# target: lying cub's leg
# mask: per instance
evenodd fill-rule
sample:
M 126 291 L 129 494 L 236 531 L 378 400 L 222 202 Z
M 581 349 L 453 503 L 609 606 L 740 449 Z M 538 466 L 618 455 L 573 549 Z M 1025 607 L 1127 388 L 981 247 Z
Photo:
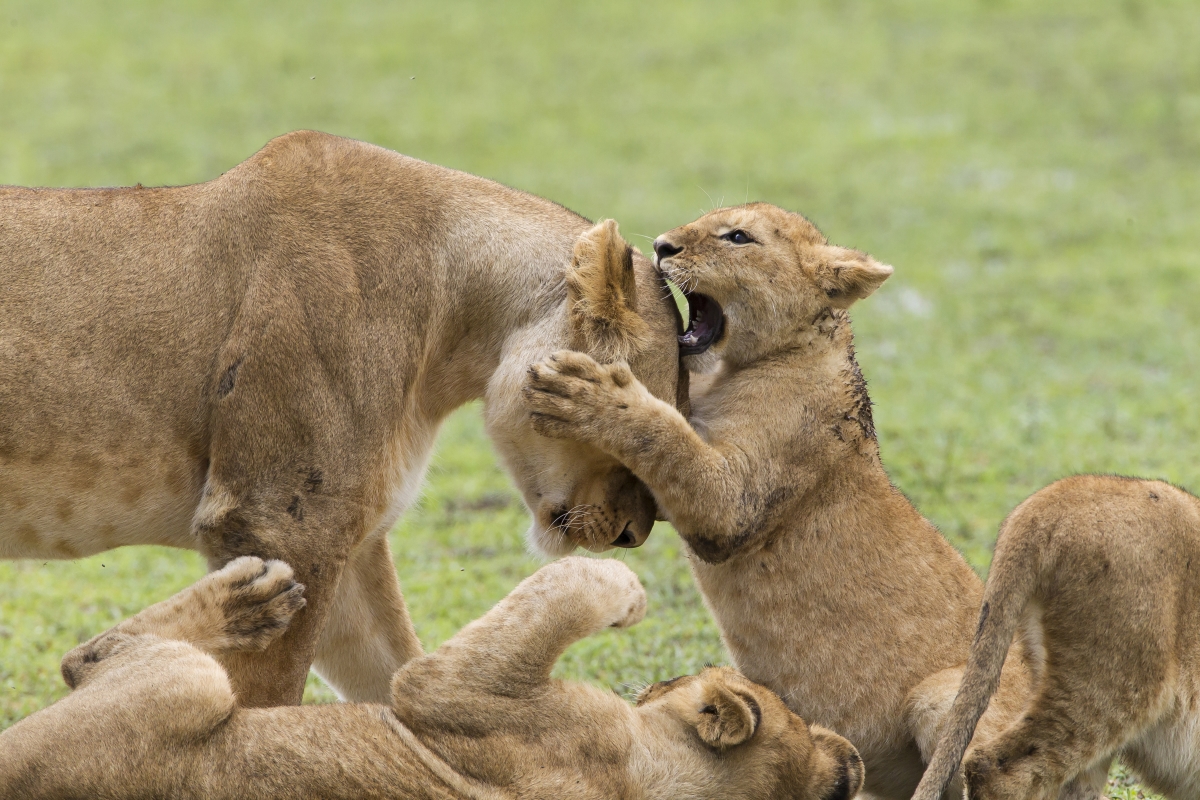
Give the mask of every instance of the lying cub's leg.
M 485 725 L 481 715 L 489 706 L 478 701 L 480 693 L 523 699 L 537 694 L 548 684 L 552 667 L 569 645 L 608 627 L 628 627 L 643 619 L 647 597 L 636 576 L 627 566 L 616 560 L 567 557 L 540 568 L 481 618 L 469 624 L 432 654 L 409 662 L 393 680 L 393 706 L 404 723 L 420 725 L 420 719 L 430 720 L 435 727 L 442 718 L 475 718 Z M 443 690 L 449 684 L 456 687 L 455 693 Z M 449 706 L 463 706 L 452 712 Z
M 226 673 L 211 655 L 241 648 L 261 650 L 282 633 L 293 615 L 303 606 L 302 587 L 292 580 L 292 570 L 284 563 L 242 557 L 174 596 L 147 609 L 69 652 L 62 662 L 62 675 L 73 691 L 69 696 L 0 733 L 0 797 L 75 797 L 114 796 L 114 789 L 139 781 L 154 787 L 182 786 L 187 767 L 186 749 L 230 718 L 237 704 Z
M 63 659 L 62 672 L 67 684 L 74 688 L 87 678 L 87 674 L 105 657 L 136 642 L 138 637 L 146 635 L 185 642 L 211 655 L 244 650 L 261 651 L 285 630 L 293 615 L 305 605 L 302 585 L 295 583 L 291 567 L 279 561 L 264 562 L 256 557 L 242 557 L 203 578 L 175 595 L 148 608 L 69 652 Z

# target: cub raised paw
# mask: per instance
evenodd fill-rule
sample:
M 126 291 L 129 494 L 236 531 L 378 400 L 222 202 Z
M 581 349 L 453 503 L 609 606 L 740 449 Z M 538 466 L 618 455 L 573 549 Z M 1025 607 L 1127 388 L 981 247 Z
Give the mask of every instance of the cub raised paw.
M 573 351 L 559 351 L 542 361 L 530 366 L 523 393 L 535 430 L 544 435 L 559 438 L 571 436 L 577 438 L 590 429 L 597 429 L 605 424 L 605 417 L 611 412 L 627 411 L 641 400 L 646 391 L 634 378 L 628 367 L 624 363 L 600 364 L 587 354 Z
M 203 579 L 195 588 L 210 594 L 206 601 L 221 614 L 214 640 L 210 645 L 213 649 L 236 650 L 263 650 L 286 630 L 293 616 L 305 606 L 304 586 L 294 581 L 292 567 L 279 560 L 264 561 L 256 557 L 241 557 Z
M 543 568 L 533 577 L 550 584 L 555 595 L 577 595 L 593 606 L 600 615 L 602 627 L 626 628 L 638 623 L 644 618 L 647 604 L 646 594 L 636 574 L 622 562 L 611 559 L 597 559 L 582 557 L 566 557 Z

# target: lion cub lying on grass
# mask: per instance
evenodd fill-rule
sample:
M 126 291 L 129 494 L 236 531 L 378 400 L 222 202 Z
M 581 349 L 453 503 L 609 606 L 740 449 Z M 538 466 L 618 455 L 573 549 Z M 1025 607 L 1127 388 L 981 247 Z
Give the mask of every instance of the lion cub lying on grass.
M 971 800 L 1056 797 L 1065 780 L 1097 764 L 1102 774 L 1117 755 L 1157 792 L 1179 800 L 1200 798 L 1200 533 L 1200 500 L 1166 483 L 1087 474 L 1062 480 L 1036 493 L 1017 508 L 1002 525 L 985 591 L 977 636 L 941 743 L 917 794 L 918 800 L 937 800 L 961 762 Z M 1019 631 L 1037 657 L 1037 690 L 1026 714 L 999 737 L 973 747 L 964 764 L 962 759 L 979 718 L 993 693 L 1008 648 Z
M 716 370 L 706 388 L 692 390 L 690 419 L 651 395 L 622 364 L 601 365 L 586 355 L 564 351 L 531 368 L 524 394 L 537 431 L 589 443 L 616 457 L 645 482 L 694 555 L 693 572 L 739 670 L 779 693 L 794 711 L 844 734 L 858 747 L 866 767 L 866 790 L 877 796 L 907 800 L 919 782 L 957 688 L 981 604 L 982 583 L 965 561 L 891 483 L 881 464 L 865 383 L 856 362 L 847 308 L 879 287 L 893 271 L 864 253 L 832 245 L 803 217 L 763 203 L 715 211 L 656 240 L 658 266 L 684 290 L 691 307 L 691 324 L 680 340 L 689 370 Z M 1028 674 L 1017 656 L 1009 667 L 980 729 L 987 736 L 1022 710 Z
M 550 670 L 568 644 L 605 628 L 631 626 L 645 614 L 645 594 L 635 575 L 619 561 L 567 558 L 544 567 L 435 652 L 410 661 L 393 676 L 391 705 L 359 704 L 251 709 L 238 707 L 227 676 L 212 656 L 230 650 L 260 649 L 281 634 L 304 601 L 289 566 L 245 556 L 68 653 L 61 667 L 72 694 L 0 734 L 0 797 L 7 798 L 290 798 L 791 798 L 837 800 L 852 797 L 861 787 L 863 768 L 855 749 L 839 735 L 803 723 L 778 697 L 729 669 L 715 668 L 646 688 L 634 708 L 609 691 L 550 679 Z

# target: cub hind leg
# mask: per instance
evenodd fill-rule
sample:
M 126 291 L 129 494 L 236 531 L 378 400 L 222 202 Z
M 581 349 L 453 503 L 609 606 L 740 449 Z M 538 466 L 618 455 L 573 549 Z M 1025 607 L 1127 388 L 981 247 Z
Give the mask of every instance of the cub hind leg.
M 291 568 L 282 562 L 243 557 L 208 575 L 169 598 L 153 605 L 68 652 L 60 665 L 64 680 L 72 689 L 82 684 L 110 657 L 144 643 L 143 637 L 184 642 L 210 655 L 236 651 L 264 649 L 285 630 L 293 615 L 304 607 L 304 586 L 295 582 Z
M 242 557 L 172 597 L 150 607 L 69 652 L 62 661 L 63 678 L 73 690 L 66 698 L 0 732 L 0 797 L 49 798 L 111 796 L 114 786 L 141 785 L 146 791 L 131 788 L 130 795 L 173 796 L 187 783 L 188 750 L 229 719 L 238 705 L 227 674 L 212 655 L 238 649 L 263 649 L 283 632 L 291 618 L 303 605 L 302 587 L 294 582 L 288 565 Z
M 1168 653 L 1162 642 L 1148 633 L 1151 621 L 1127 608 L 1090 608 L 1092 619 L 1080 625 L 1080 614 L 1065 602 L 1044 616 L 1046 655 L 1042 674 L 1027 709 L 1020 719 L 997 737 L 974 746 L 962 763 L 966 786 L 972 800 L 1011 798 L 1082 800 L 1101 797 L 1107 769 L 1115 753 L 1158 721 L 1170 694 Z M 1137 648 L 1105 648 L 1092 632 L 1122 629 L 1143 645 Z

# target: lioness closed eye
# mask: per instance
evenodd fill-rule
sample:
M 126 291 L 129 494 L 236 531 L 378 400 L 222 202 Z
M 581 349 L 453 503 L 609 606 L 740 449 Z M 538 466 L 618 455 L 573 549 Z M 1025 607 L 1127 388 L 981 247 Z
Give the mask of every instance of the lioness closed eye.
M 659 268 L 685 291 L 691 308 L 690 324 L 679 340 L 689 369 L 712 373 L 693 384 L 690 418 L 652 396 L 623 365 L 600 365 L 586 354 L 560 353 L 532 367 L 524 394 L 537 431 L 586 442 L 618 458 L 647 484 L 691 551 L 693 572 L 739 670 L 776 691 L 802 716 L 839 731 L 857 745 L 866 765 L 866 790 L 878 797 L 908 800 L 933 752 L 973 637 L 983 584 L 966 562 L 891 483 L 881 464 L 866 384 L 856 361 L 847 308 L 876 290 L 893 271 L 863 252 L 831 244 L 807 219 L 765 203 L 716 210 L 654 242 Z M 1022 711 L 1029 676 L 1020 645 L 980 726 L 981 737 L 991 736 Z
M 68 190 L 0 188 L 0 558 L 73 558 L 131 544 L 160 544 L 199 550 L 214 569 L 243 554 L 287 560 L 308 588 L 308 606 L 270 649 L 222 655 L 243 701 L 254 706 L 299 702 L 310 663 L 346 699 L 386 701 L 391 672 L 420 651 L 395 575 L 386 534 L 417 492 L 440 424 L 455 407 L 482 397 L 488 432 L 533 514 L 530 543 L 549 554 L 640 545 L 655 521 L 654 499 L 624 466 L 594 448 L 535 435 L 518 397 L 527 365 L 564 346 L 587 350 L 602 360 L 624 358 L 652 391 L 673 402 L 677 391 L 676 314 L 650 261 L 627 249 L 613 274 L 594 267 L 587 250 L 590 222 L 549 201 L 360 142 L 309 131 L 271 140 L 259 153 L 209 183 L 181 187 Z
M 469 798 L 473 800 L 595 798 L 794 800 L 846 800 L 859 792 L 863 765 L 851 744 L 834 733 L 804 724 L 776 695 L 725 667 L 649 686 L 633 707 L 611 692 L 549 678 L 552 666 L 569 644 L 604 628 L 631 626 L 644 616 L 646 596 L 633 572 L 615 560 L 567 558 L 544 567 L 432 654 L 416 658 L 393 676 L 391 705 L 355 704 L 248 710 L 237 705 L 226 674 L 211 656 L 230 649 L 261 648 L 280 633 L 304 602 L 288 566 L 243 557 L 165 602 L 155 605 L 67 654 L 62 669 L 74 692 L 0 734 L 0 797 L 19 799 L 168 797 L 243 800 L 301 798 Z

